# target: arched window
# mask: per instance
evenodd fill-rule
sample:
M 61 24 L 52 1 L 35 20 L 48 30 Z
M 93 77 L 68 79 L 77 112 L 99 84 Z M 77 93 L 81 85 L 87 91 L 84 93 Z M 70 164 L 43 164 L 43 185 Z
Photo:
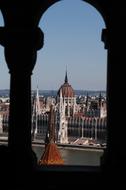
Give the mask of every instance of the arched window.
M 42 175 L 34 175 L 37 172 L 33 169 L 35 172 L 32 177 L 33 180 L 28 180 L 27 176 L 32 173 L 31 168 L 37 161 L 31 149 L 31 101 L 30 97 L 31 89 L 31 73 L 34 66 L 37 51 L 40 47 L 40 41 L 42 42 L 39 37 L 42 37 L 40 31 L 37 27 L 41 15 L 49 7 L 59 0 L 33 1 L 27 5 L 25 1 L 5 1 L 0 1 L 0 8 L 3 14 L 5 22 L 5 26 L 2 31 L 0 27 L 0 42 L 5 48 L 5 55 L 10 71 L 11 80 L 10 85 L 10 105 L 9 136 L 8 147 L 0 146 L 0 153 L 2 153 L 0 157 L 0 165 L 2 177 L 2 181 L 4 185 L 8 184 L 13 187 L 15 186 L 15 182 L 19 181 L 18 187 L 23 185 L 23 181 L 27 182 L 27 188 L 30 184 L 37 188 L 45 182 L 46 187 L 57 187 L 57 190 L 61 185 L 64 189 L 69 184 L 74 187 L 82 186 L 84 185 L 91 188 L 98 187 L 100 181 L 102 185 L 104 184 L 107 188 L 111 183 L 119 186 L 124 184 L 124 180 L 123 176 L 126 157 L 125 150 L 125 135 L 124 131 L 125 115 L 125 101 L 119 101 L 125 99 L 125 87 L 124 83 L 125 79 L 125 48 L 122 46 L 126 37 L 124 28 L 125 18 L 125 2 L 120 2 L 111 0 L 107 1 L 93 0 L 84 0 L 95 6 L 105 19 L 107 28 L 103 31 L 102 39 L 105 43 L 105 48 L 108 48 L 107 67 L 107 114 L 108 116 L 106 121 L 107 123 L 107 151 L 105 151 L 105 164 L 103 164 L 101 168 L 97 167 L 73 167 L 43 167 L 38 169 Z M 61 175 L 52 172 L 49 174 L 50 184 L 47 185 L 46 180 L 48 171 L 54 171 L 54 169 L 58 170 L 62 170 L 64 174 L 64 169 L 72 171 L 72 179 L 70 182 L 69 171 L 68 175 L 64 175 L 64 182 Z M 65 0 L 59 1 L 59 3 L 67 3 L 71 2 L 70 10 L 69 13 L 71 14 L 72 6 L 76 3 L 83 2 L 84 1 Z M 96 130 L 97 134 L 96 137 L 100 136 L 99 132 L 99 123 L 100 119 L 96 117 L 97 123 Z M 11 176 L 15 179 L 11 184 L 10 176 Z M 78 170 L 84 171 L 80 173 L 83 175 L 78 175 Z M 62 12 L 67 15 L 67 8 Z M 2 38 L 5 33 L 7 34 L 6 39 Z M 87 158 L 92 160 L 92 156 Z M 35 40 L 33 34 L 36 34 Z M 58 180 L 52 180 L 53 177 Z M 21 115 L 23 119 L 20 121 Z M 31 171 L 27 173 L 27 169 Z M 58 3 L 53 6 L 56 7 Z M 10 183 L 6 183 L 7 180 Z
M 39 24 L 44 33 L 44 45 L 43 50 L 39 51 L 38 56 L 37 63 L 33 72 L 32 81 L 32 86 L 34 90 L 38 84 L 40 90 L 49 90 L 51 95 L 52 90 L 56 92 L 63 82 L 65 75 L 67 65 L 68 82 L 74 87 L 74 90 L 79 90 L 80 95 L 88 95 L 82 93 L 89 91 L 89 96 L 93 97 L 98 96 L 100 91 L 104 91 L 106 94 L 106 85 L 107 81 L 106 77 L 107 63 L 107 53 L 104 49 L 104 45 L 101 39 L 102 29 L 105 28 L 105 24 L 100 14 L 96 10 L 95 8 L 88 4 L 81 1 L 69 1 L 65 0 L 55 4 L 46 11 L 41 20 Z M 90 122 L 87 122 L 86 131 L 83 133 L 88 135 L 84 137 L 90 138 L 91 136 Z M 76 130 L 79 129 L 79 122 L 76 121 L 74 124 L 76 140 L 80 135 L 77 136 Z M 94 115 L 89 116 L 93 119 Z M 41 151 L 40 147 L 38 151 Z M 79 164 L 78 162 L 73 164 Z M 88 111 L 91 112 L 91 110 Z

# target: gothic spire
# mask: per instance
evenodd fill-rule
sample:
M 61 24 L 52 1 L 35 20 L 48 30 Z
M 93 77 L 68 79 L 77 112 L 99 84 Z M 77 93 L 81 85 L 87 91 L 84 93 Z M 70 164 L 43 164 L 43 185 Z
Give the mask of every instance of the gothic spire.
M 68 83 L 67 71 L 67 67 L 66 69 L 65 79 L 65 83 Z
M 36 97 L 36 112 L 39 116 L 41 112 L 40 110 L 40 106 L 39 95 L 39 91 L 38 86 L 37 84 Z
M 102 97 L 101 92 L 100 90 L 99 97 L 99 106 L 101 106 L 102 101 Z
M 64 162 L 61 156 L 56 144 L 55 143 L 55 111 L 53 105 L 51 105 L 49 119 L 49 123 L 46 139 L 47 141 L 45 143 L 45 150 L 41 157 L 41 159 L 39 161 L 39 165 L 57 165 L 55 164 L 60 165 L 64 163 Z
M 89 96 L 87 91 L 86 100 L 86 107 L 88 107 Z
M 55 113 L 53 105 L 52 104 L 50 108 L 49 121 L 49 132 L 48 130 L 49 134 L 49 142 L 55 142 Z

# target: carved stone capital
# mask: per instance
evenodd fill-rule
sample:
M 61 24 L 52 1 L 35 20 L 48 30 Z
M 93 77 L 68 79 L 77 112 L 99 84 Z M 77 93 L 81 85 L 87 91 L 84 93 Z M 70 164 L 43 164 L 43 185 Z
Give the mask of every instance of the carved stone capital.
M 36 59 L 37 50 L 41 49 L 43 47 L 44 39 L 44 35 L 40 28 L 37 27 L 35 28 L 22 27 L 24 26 L 21 27 L 12 27 L 8 28 L 6 27 L 0 28 L 0 43 L 4 46 L 5 50 L 5 57 L 10 73 L 14 72 L 16 69 L 16 73 L 18 70 L 20 74 L 21 70 L 24 73 L 32 73 L 32 71 L 35 65 Z
M 101 39 L 104 43 L 105 47 L 104 45 L 105 49 L 108 49 L 108 31 L 105 27 L 105 29 L 102 29 L 102 32 Z

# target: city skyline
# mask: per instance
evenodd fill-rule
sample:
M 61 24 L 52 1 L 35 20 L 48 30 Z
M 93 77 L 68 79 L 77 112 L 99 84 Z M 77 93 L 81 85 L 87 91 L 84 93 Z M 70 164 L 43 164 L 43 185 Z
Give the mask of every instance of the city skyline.
M 67 65 L 68 78 L 69 82 L 74 89 L 95 90 L 106 90 L 107 51 L 104 48 L 104 44 L 101 40 L 101 34 L 102 30 L 105 26 L 104 22 L 100 14 L 90 5 L 84 2 L 78 0 L 71 0 L 65 0 L 55 4 L 50 8 L 46 12 L 41 19 L 39 26 L 43 30 L 44 34 L 44 46 L 38 53 L 37 62 L 35 67 L 33 71 L 32 80 L 32 89 L 36 89 L 38 84 L 40 90 L 57 90 L 64 81 L 66 67 Z M 9 72 L 6 64 L 2 47 L 0 47 L 1 62 L 0 63 L 0 74 L 1 78 L 0 85 L 0 89 L 9 89 L 9 79 L 10 77 L 8 73 Z M 3 25 L 2 16 L 0 14 L 0 25 Z

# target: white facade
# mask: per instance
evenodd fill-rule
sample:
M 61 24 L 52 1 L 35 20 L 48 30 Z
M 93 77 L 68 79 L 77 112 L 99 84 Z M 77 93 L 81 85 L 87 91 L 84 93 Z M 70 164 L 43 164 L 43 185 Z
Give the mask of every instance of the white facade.
M 65 103 L 66 105 L 65 101 L 62 96 L 62 91 L 60 91 L 60 96 L 59 111 L 59 126 L 58 137 L 58 141 L 61 143 L 65 143 L 63 144 L 68 143 L 68 121 L 66 120 L 65 111 Z

